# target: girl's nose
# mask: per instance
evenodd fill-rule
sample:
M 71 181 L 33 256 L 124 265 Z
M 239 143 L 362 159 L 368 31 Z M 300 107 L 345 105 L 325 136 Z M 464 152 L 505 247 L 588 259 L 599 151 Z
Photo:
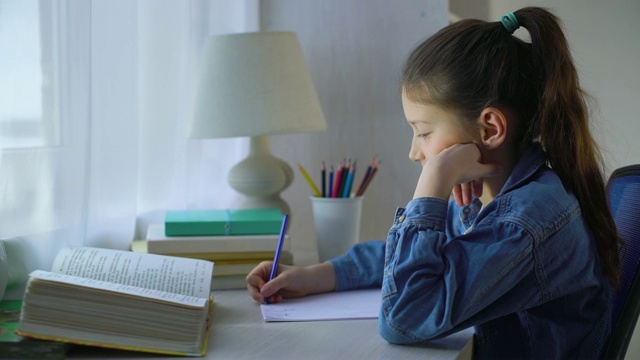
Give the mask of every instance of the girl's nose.
M 423 154 L 421 150 L 420 152 L 419 146 L 416 146 L 415 142 L 416 138 L 413 138 L 409 154 L 409 159 L 413 161 L 420 162 L 424 159 L 424 155 Z

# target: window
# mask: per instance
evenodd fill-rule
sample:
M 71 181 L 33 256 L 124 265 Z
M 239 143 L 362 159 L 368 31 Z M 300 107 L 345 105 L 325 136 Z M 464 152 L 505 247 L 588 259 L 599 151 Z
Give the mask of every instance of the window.
M 57 25 L 53 14 L 57 9 L 58 1 L 19 0 L 0 0 L 0 80 L 0 143 L 0 149 L 15 149 L 51 146 L 58 145 L 60 140 L 59 129 L 59 102 L 56 95 L 60 92 L 54 90 L 58 84 L 55 69 L 58 65 L 57 46 Z

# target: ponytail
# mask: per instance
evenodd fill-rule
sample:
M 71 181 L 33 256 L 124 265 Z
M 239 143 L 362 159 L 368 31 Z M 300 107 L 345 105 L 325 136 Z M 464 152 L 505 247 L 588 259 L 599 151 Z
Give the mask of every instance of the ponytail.
M 483 109 L 492 106 L 503 106 L 513 109 L 520 120 L 517 125 L 515 142 L 526 146 L 539 141 L 547 154 L 549 166 L 556 171 L 564 186 L 575 194 L 586 222 L 594 235 L 597 251 L 605 274 L 612 285 L 617 286 L 619 282 L 618 238 L 614 222 L 607 204 L 601 153 L 590 132 L 586 96 L 580 86 L 576 69 L 558 18 L 543 8 L 529 7 L 518 10 L 497 23 L 470 19 L 460 21 L 446 27 L 414 49 L 408 58 L 402 73 L 402 86 L 405 94 L 413 101 L 433 104 L 454 112 L 465 120 L 466 127 L 472 128 Z M 510 34 L 520 25 L 530 32 L 531 42 L 527 43 Z
M 619 258 L 618 239 L 614 221 L 609 211 L 605 190 L 605 180 L 602 167 L 603 161 L 600 151 L 590 132 L 586 96 L 580 86 L 576 69 L 566 40 L 557 17 L 545 10 L 538 8 L 524 8 L 514 13 L 520 25 L 528 30 L 531 38 L 531 51 L 538 82 L 537 92 L 539 96 L 538 111 L 530 121 L 526 136 L 530 139 L 538 138 L 547 154 L 549 163 L 559 176 L 566 188 L 572 190 L 577 198 L 586 221 L 595 237 L 598 254 L 610 283 L 617 286 L 619 282 Z

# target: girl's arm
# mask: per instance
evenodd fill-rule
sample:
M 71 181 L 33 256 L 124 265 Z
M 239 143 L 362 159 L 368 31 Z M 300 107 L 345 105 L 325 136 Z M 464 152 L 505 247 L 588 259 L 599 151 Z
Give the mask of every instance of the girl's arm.
M 335 272 L 335 290 L 340 291 L 365 288 L 380 287 L 382 283 L 384 264 L 385 241 L 369 241 L 356 244 L 344 255 L 330 260 Z
M 398 214 L 387 241 L 379 329 L 383 338 L 392 343 L 411 343 L 439 338 L 473 325 L 516 311 L 540 301 L 539 290 L 536 286 L 532 253 L 533 239 L 521 227 L 510 223 L 488 226 L 478 225 L 471 234 L 448 238 L 445 229 L 447 202 L 441 199 L 429 198 L 411 200 L 404 212 Z M 530 286 L 517 286 L 526 281 Z

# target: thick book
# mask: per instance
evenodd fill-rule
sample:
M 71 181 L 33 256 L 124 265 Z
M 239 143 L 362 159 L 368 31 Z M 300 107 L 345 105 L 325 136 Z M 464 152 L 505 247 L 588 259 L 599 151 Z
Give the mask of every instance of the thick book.
M 246 275 L 263 261 L 272 261 L 274 257 L 274 251 L 269 252 L 262 252 L 254 253 L 250 252 L 230 253 L 187 253 L 165 254 L 167 255 L 200 259 L 205 260 L 214 261 L 215 267 L 215 271 L 212 277 L 242 276 L 246 277 Z M 131 246 L 131 252 L 148 253 L 147 244 L 147 240 L 133 240 Z M 293 265 L 293 254 L 289 251 L 282 251 L 279 260 L 280 264 L 289 265 Z M 211 289 L 217 289 L 214 282 Z M 262 254 L 262 256 L 253 256 L 256 254 Z
M 37 270 L 31 273 L 25 292 L 17 334 L 26 337 L 85 345 L 164 354 L 190 356 L 205 356 L 214 300 L 210 295 L 213 262 L 201 260 L 115 250 L 83 247 L 66 247 L 59 252 L 50 271 Z
M 0 359 L 65 359 L 70 344 L 63 342 L 41 340 L 23 337 L 15 333 L 19 324 L 20 312 L 22 305 L 22 300 L 4 300 L 0 302 Z
M 258 235 L 273 234 L 278 235 L 280 230 L 284 214 L 278 209 L 221 209 L 217 210 L 170 210 L 165 212 L 165 236 L 195 236 L 218 235 Z
M 201 252 L 175 253 L 169 252 L 162 255 L 176 256 L 213 261 L 213 262 L 233 260 L 273 260 L 275 248 L 269 251 L 255 251 L 229 252 L 223 251 Z M 136 239 L 132 241 L 131 247 L 131 251 L 135 252 L 148 253 L 147 240 L 143 239 Z M 281 256 L 285 255 L 288 251 L 282 251 Z
M 147 252 L 154 254 L 170 254 L 193 253 L 230 252 L 271 252 L 272 256 L 277 246 L 279 238 L 279 233 L 268 235 L 242 235 L 220 236 L 165 236 L 165 225 L 161 224 L 149 224 L 147 231 Z M 286 235 L 283 250 L 288 251 L 291 247 L 291 241 L 289 235 Z

